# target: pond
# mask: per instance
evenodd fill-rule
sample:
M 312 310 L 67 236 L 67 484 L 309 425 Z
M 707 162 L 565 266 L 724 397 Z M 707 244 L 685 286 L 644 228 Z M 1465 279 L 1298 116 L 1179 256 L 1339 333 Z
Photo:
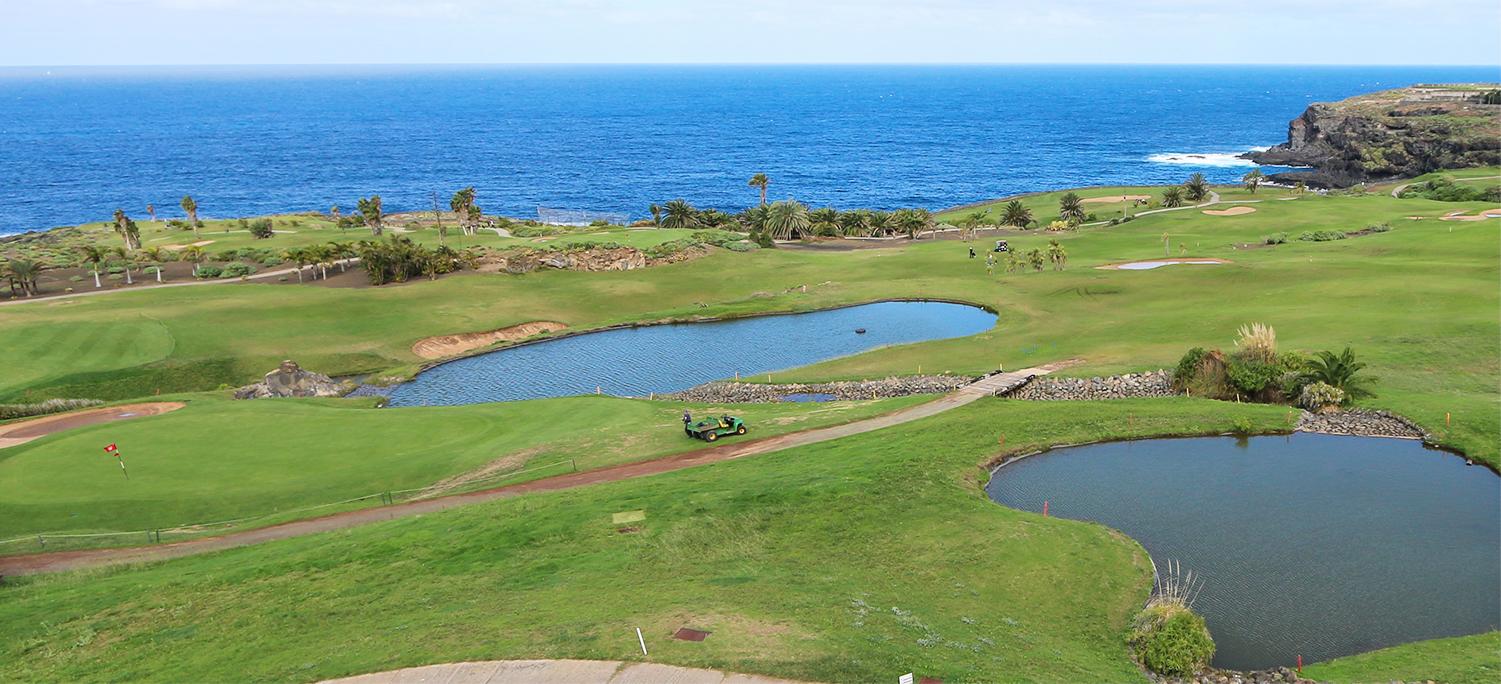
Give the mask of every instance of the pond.
M 679 391 L 706 382 L 735 376 L 763 376 L 768 372 L 811 364 L 884 346 L 973 335 L 993 328 L 997 315 L 974 306 L 942 302 L 883 302 L 807 313 L 744 318 L 728 321 L 672 324 L 609 330 L 514 347 L 442 364 L 419 374 L 413 381 L 393 388 L 389 397 L 391 406 L 451 405 L 577 395 L 599 392 L 620 396 L 638 396 Z
M 1243 670 L 1293 665 L 1298 655 L 1312 662 L 1418 640 L 1496 630 L 1501 609 L 1501 477 L 1451 454 L 1428 449 L 1414 441 L 1295 433 L 1286 437 L 1172 439 L 1103 444 L 1056 450 L 998 468 L 986 489 L 993 500 L 1016 509 L 1040 511 L 1047 500 L 1050 515 L 1101 522 L 1139 540 L 1159 566 L 1171 558 L 1205 579 L 1194 608 L 1204 615 L 1218 646 L 1214 665 Z

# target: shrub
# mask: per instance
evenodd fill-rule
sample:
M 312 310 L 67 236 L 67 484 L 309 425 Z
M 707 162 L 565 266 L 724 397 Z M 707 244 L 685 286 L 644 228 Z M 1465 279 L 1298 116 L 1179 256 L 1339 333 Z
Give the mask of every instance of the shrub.
M 248 229 L 251 235 L 256 239 L 264 239 L 271 238 L 274 234 L 273 223 L 271 219 L 259 219 L 250 223 Z
M 1248 417 L 1237 417 L 1232 423 L 1232 433 L 1236 435 L 1245 436 L 1253 434 L 1254 430 L 1254 426 Z
M 1288 241 L 1288 234 L 1284 232 L 1271 235 L 1264 237 L 1263 240 L 1264 244 L 1270 245 L 1283 244 Z
M 1382 224 L 1375 224 L 1367 226 L 1364 230 L 1370 233 L 1379 233 L 1388 232 L 1392 229 L 1390 225 L 1384 223 Z
M 80 275 L 69 276 L 69 281 L 74 282 L 81 282 L 86 279 Z
M 211 258 L 211 260 L 224 262 L 233 261 L 239 258 L 240 255 L 238 250 L 230 249 L 214 253 Z
M 101 405 L 102 401 L 91 399 L 51 399 L 40 403 L 24 404 L 0 404 L 0 420 L 5 420 L 50 414 Z
M 1196 373 L 1201 362 L 1208 352 L 1199 346 L 1189 350 L 1180 360 L 1174 372 L 1173 381 L 1175 386 L 1182 388 L 1189 382 Z
M 201 279 L 208 279 L 217 278 L 222 274 L 223 269 L 219 267 L 211 265 L 200 265 L 197 270 L 197 277 Z
M 1346 399 L 1346 395 L 1344 391 L 1321 381 L 1317 381 L 1303 387 L 1298 399 L 1298 404 L 1311 411 L 1320 411 L 1329 407 L 1338 406 L 1344 403 Z
M 1226 377 L 1237 393 L 1251 399 L 1264 401 L 1270 399 L 1268 388 L 1277 388 L 1273 383 L 1280 378 L 1281 372 L 1274 366 L 1246 354 L 1239 354 L 1232 357 L 1228 366 Z
M 285 261 L 279 257 L 271 256 L 260 260 L 261 266 L 272 267 L 277 266 L 282 264 Z
M 1345 233 L 1338 231 L 1318 230 L 1320 231 L 1311 231 L 1302 233 L 1298 238 L 1301 241 L 1314 241 L 1312 242 L 1343 240 L 1347 237 Z
M 1159 674 L 1178 676 L 1192 675 L 1207 665 L 1215 651 L 1215 645 L 1203 618 L 1183 606 L 1170 603 L 1161 603 L 1149 607 L 1137 615 L 1128 641 L 1145 667 Z
M 236 262 L 226 265 L 221 271 L 221 277 L 228 278 L 233 278 L 247 276 L 255 272 L 252 266 L 244 263 Z
M 1249 358 L 1268 364 L 1275 362 L 1276 358 L 1276 338 L 1275 331 L 1272 327 L 1259 323 L 1254 323 L 1241 326 L 1237 331 L 1237 337 L 1235 344 L 1238 350 Z

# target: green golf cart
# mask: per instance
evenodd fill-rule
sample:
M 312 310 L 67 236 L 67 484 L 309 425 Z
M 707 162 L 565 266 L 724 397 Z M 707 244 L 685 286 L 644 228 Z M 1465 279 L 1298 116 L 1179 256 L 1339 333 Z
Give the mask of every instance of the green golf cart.
M 744 435 L 747 431 L 747 427 L 739 417 L 724 415 L 716 418 L 712 418 L 684 425 L 685 433 L 689 436 L 709 442 L 716 441 L 719 437 L 729 435 Z

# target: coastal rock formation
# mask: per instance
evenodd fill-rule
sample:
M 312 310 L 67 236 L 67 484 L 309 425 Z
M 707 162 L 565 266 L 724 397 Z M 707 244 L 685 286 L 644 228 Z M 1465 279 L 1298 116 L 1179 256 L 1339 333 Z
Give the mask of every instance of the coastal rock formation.
M 828 394 L 839 400 L 867 400 L 923 394 L 938 394 L 948 392 L 970 383 L 975 379 L 967 376 L 940 375 L 891 378 L 866 381 L 847 381 L 823 383 L 767 384 L 737 382 L 710 382 L 663 398 L 702 403 L 771 403 L 784 401 L 786 396 L 796 394 Z
M 1148 397 L 1168 397 L 1177 395 L 1172 386 L 1172 373 L 1168 370 L 1157 370 L 1147 372 L 1105 377 L 1079 378 L 1036 378 L 1005 395 L 1008 398 L 1027 400 L 1057 401 L 1070 400 L 1099 400 Z
M 1326 434 L 1425 439 L 1427 435 L 1424 430 L 1408 419 L 1386 411 L 1357 409 L 1330 413 L 1312 413 L 1304 410 L 1296 428 L 1300 431 Z
M 332 397 L 341 396 L 349 388 L 325 375 L 301 369 L 295 361 L 287 360 L 282 362 L 278 368 L 266 374 L 263 381 L 237 389 L 234 395 L 236 399 L 249 399 L 291 397 Z
M 1437 170 L 1501 164 L 1501 106 L 1479 102 L 1484 93 L 1501 85 L 1474 84 L 1458 86 L 1416 86 L 1357 96 L 1335 103 L 1315 103 L 1289 124 L 1288 141 L 1268 149 L 1243 155 L 1259 164 L 1312 167 L 1310 171 L 1273 174 L 1272 180 L 1289 183 L 1301 181 L 1316 187 L 1345 187 L 1366 181 L 1419 175 Z

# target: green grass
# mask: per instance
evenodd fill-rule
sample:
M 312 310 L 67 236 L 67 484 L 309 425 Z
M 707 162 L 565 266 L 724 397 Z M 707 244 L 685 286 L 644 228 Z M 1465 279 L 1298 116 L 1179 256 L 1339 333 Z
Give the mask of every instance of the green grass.
M 1241 416 L 1263 430 L 1285 425 L 1283 408 L 1181 399 L 1065 404 L 987 400 L 924 421 L 832 442 L 631 481 L 492 502 L 425 516 L 131 569 L 20 579 L 6 587 L 0 607 L 0 680 L 308 680 L 429 663 L 505 658 L 562 657 L 639 660 L 634 628 L 643 629 L 654 661 L 827 681 L 878 681 L 910 670 L 949 681 L 1141 681 L 1123 646 L 1124 629 L 1149 590 L 1150 564 L 1138 544 L 1104 527 L 1003 508 L 979 492 L 980 463 L 996 453 L 998 434 L 1014 449 L 1115 437 L 1221 432 Z M 619 534 L 610 523 L 613 512 L 645 510 L 639 533 Z M 703 643 L 671 641 L 666 635 L 683 624 L 714 631 Z
M 1501 679 L 1501 632 L 1492 631 L 1484 634 L 1419 642 L 1336 659 L 1304 668 L 1305 676 L 1323 682 L 1338 684 L 1367 684 L 1397 680 L 1412 681 L 1436 681 L 1448 684 L 1491 684 Z
M 580 471 L 702 448 L 704 443 L 683 436 L 679 420 L 684 408 L 707 415 L 729 410 L 745 418 L 757 437 L 846 422 L 925 401 L 925 397 L 816 405 L 768 404 L 719 407 L 601 397 L 581 397 L 443 408 L 371 408 L 372 400 L 292 400 L 234 401 L 194 395 L 186 408 L 166 415 L 81 428 L 0 451 L 0 539 L 50 532 L 86 533 L 166 528 L 273 514 L 383 492 L 417 488 L 497 462 L 500 472 L 522 471 L 571 460 Z M 100 450 L 107 443 L 119 444 L 131 474 L 126 481 L 115 463 Z M 0 546 L 0 553 L 35 552 L 35 546 Z M 321 510 L 275 517 L 276 521 L 331 512 Z M 539 476 L 570 472 L 567 467 L 538 470 Z

